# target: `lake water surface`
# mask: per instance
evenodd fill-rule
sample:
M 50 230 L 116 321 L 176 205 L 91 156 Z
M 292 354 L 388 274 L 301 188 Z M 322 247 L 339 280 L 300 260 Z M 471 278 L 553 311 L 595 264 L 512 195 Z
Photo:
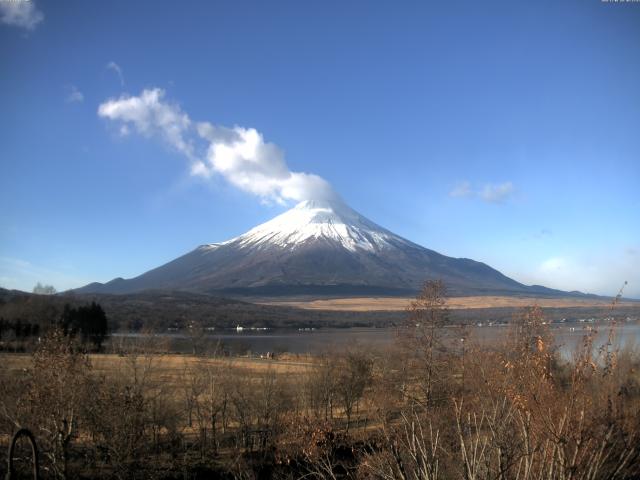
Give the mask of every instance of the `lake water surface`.
M 287 352 L 301 354 L 317 354 L 334 350 L 340 350 L 356 345 L 369 349 L 382 349 L 391 345 L 398 336 L 397 328 L 387 328 L 348 328 L 338 329 L 330 328 L 304 331 L 294 330 L 241 331 L 229 330 L 211 333 L 197 340 L 198 348 L 211 351 L 220 346 L 232 353 L 246 353 Z M 607 342 L 610 328 L 609 323 L 568 323 L 551 326 L 555 341 L 565 356 L 569 356 L 575 348 L 592 329 L 596 330 L 595 348 Z M 502 338 L 509 330 L 509 326 L 475 326 L 465 329 L 468 336 L 467 343 L 475 342 L 481 345 L 488 345 Z M 623 322 L 615 326 L 614 344 L 622 346 L 628 344 L 640 345 L 640 323 Z M 188 335 L 180 333 L 168 333 L 155 336 L 169 344 L 171 350 L 186 353 L 193 351 L 193 342 Z M 459 327 L 444 328 L 445 335 L 453 341 L 459 341 L 463 331 Z M 112 341 L 124 338 L 144 338 L 142 334 L 117 334 Z

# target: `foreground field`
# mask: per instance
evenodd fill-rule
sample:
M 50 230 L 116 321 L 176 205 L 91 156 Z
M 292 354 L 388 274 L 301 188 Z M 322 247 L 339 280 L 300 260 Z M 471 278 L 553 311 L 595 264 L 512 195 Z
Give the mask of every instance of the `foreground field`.
M 472 296 L 470 297 L 455 297 L 447 299 L 446 304 L 450 309 L 478 309 L 512 307 L 521 308 L 532 305 L 537 305 L 543 308 L 603 307 L 611 306 L 611 299 L 575 298 L 544 298 L 497 296 Z M 287 306 L 313 310 L 344 311 L 362 312 L 367 311 L 404 311 L 414 298 L 396 297 L 361 297 L 357 298 L 343 298 L 304 300 L 288 300 L 284 301 L 272 300 L 262 300 L 256 303 L 267 305 Z M 619 302 L 619 307 L 639 307 L 640 303 L 627 301 Z
M 262 374 L 268 371 L 272 371 L 278 374 L 299 375 L 309 371 L 314 366 L 315 362 L 313 358 L 308 356 L 288 356 L 278 360 L 240 357 L 222 358 L 172 354 L 151 354 L 135 358 L 152 362 L 154 379 L 159 379 L 170 385 L 183 383 L 185 372 L 197 367 L 226 368 L 236 371 L 243 371 L 247 373 Z M 115 376 L 122 372 L 129 366 L 132 357 L 127 355 L 111 354 L 91 354 L 87 355 L 94 373 L 110 376 Z M 10 377 L 19 372 L 23 372 L 32 366 L 32 355 L 26 354 L 0 353 L 0 362 L 2 366 L 0 377 Z
M 570 360 L 559 355 L 553 333 L 540 308 L 524 309 L 500 339 L 488 345 L 475 339 L 473 330 L 442 328 L 446 315 L 437 290 L 420 299 L 420 308 L 412 310 L 392 343 L 386 349 L 354 345 L 322 355 L 258 359 L 212 356 L 218 350 L 197 356 L 164 354 L 155 343 L 125 343 L 117 354 L 86 354 L 78 338 L 71 338 L 58 329 L 48 332 L 31 355 L 7 354 L 0 356 L 0 477 L 5 463 L 2 457 L 11 434 L 23 426 L 33 431 L 41 451 L 42 478 L 162 479 L 207 478 L 249 479 L 390 480 L 399 478 L 420 480 L 473 479 L 529 480 L 608 479 L 636 480 L 640 474 L 640 355 L 637 350 L 596 343 L 597 329 L 586 329 Z M 616 323 L 611 321 L 609 339 L 614 338 Z M 24 445 L 18 458 L 28 457 Z

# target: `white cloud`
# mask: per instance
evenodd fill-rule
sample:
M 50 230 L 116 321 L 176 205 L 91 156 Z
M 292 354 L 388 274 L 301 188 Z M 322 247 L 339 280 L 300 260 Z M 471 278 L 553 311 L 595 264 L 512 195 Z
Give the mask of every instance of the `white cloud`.
M 280 202 L 289 199 L 298 201 L 310 198 L 325 198 L 333 192 L 325 180 L 316 175 L 290 171 L 285 161 L 283 152 L 277 145 L 265 142 L 261 133 L 252 128 L 235 127 L 231 129 L 220 127 L 204 122 L 198 125 L 198 132 L 201 137 L 209 142 L 206 157 L 194 165 L 192 173 L 206 177 L 217 173 L 223 176 L 232 184 L 242 190 L 266 198 L 270 198 Z
M 454 197 L 467 197 L 472 195 L 473 193 L 470 182 L 464 181 L 459 183 L 449 192 L 449 196 Z
M 545 274 L 557 274 L 561 272 L 567 268 L 567 260 L 563 258 L 559 257 L 552 257 L 542 262 L 539 267 L 539 271 Z
M 504 203 L 515 191 L 513 184 L 509 181 L 499 184 L 485 184 L 482 189 L 474 189 L 469 181 L 464 181 L 459 183 L 449 192 L 449 196 L 457 198 L 476 197 L 488 203 Z
M 503 203 L 507 199 L 513 194 L 514 190 L 513 184 L 510 182 L 506 182 L 501 184 L 496 185 L 490 184 L 485 185 L 483 189 L 479 194 L 480 198 L 486 202 L 495 203 Z
M 546 258 L 533 268 L 529 269 L 523 274 L 508 272 L 515 277 L 528 284 L 536 284 L 568 291 L 577 290 L 587 293 L 615 296 L 625 280 L 629 282 L 625 288 L 624 295 L 633 298 L 640 298 L 640 259 L 629 259 L 624 251 L 603 254 L 594 252 L 578 254 L 562 254 Z
M 84 96 L 82 92 L 78 90 L 77 86 L 72 85 L 68 88 L 69 92 L 65 100 L 66 100 L 67 103 L 78 103 L 83 102 L 84 98 Z
M 118 76 L 121 86 L 124 86 L 125 83 L 122 69 L 116 62 L 112 61 L 110 61 L 105 67 L 109 70 L 113 70 Z
M 143 90 L 140 96 L 132 96 L 124 95 L 116 99 L 109 100 L 99 105 L 98 116 L 120 122 L 120 134 L 126 135 L 130 133 L 129 125 L 133 127 L 137 132 L 146 137 L 159 136 L 172 147 L 192 160 L 195 160 L 191 143 L 186 138 L 187 132 L 192 125 L 188 115 L 182 112 L 178 105 L 163 101 L 164 91 L 160 89 Z
M 194 123 L 179 105 L 164 100 L 165 92 L 161 89 L 146 89 L 138 96 L 123 96 L 105 102 L 99 106 L 98 115 L 118 123 L 122 134 L 128 134 L 131 127 L 141 135 L 149 137 L 160 137 L 173 148 L 187 157 L 191 163 L 191 174 L 205 178 L 220 175 L 237 188 L 266 200 L 282 203 L 288 200 L 300 201 L 310 199 L 328 198 L 336 195 L 328 183 L 318 175 L 291 171 L 286 163 L 283 152 L 277 145 L 265 141 L 263 135 L 254 128 L 216 126 L 208 122 Z
M 33 0 L 0 0 L 0 22 L 9 25 L 20 27 L 29 30 L 33 30 L 44 18 L 44 14 L 36 8 Z

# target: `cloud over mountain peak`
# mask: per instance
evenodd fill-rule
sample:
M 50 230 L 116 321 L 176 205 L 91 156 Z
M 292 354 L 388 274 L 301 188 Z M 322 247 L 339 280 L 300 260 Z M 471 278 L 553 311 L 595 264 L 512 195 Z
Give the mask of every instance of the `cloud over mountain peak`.
M 332 198 L 337 196 L 328 182 L 318 175 L 290 170 L 285 160 L 284 153 L 277 145 L 265 141 L 263 135 L 254 128 L 220 126 L 206 121 L 194 123 L 178 104 L 165 100 L 165 90 L 158 88 L 144 90 L 137 96 L 124 95 L 104 102 L 98 107 L 98 115 L 118 124 L 122 135 L 128 135 L 132 129 L 141 136 L 158 138 L 189 160 L 192 174 L 206 178 L 219 175 L 239 189 L 257 196 L 263 200 L 284 203 L 289 200 L 300 201 Z

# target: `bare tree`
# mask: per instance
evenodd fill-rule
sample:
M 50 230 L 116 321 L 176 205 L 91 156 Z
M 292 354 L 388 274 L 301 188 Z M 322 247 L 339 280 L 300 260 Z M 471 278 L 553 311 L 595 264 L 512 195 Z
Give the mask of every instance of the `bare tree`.
M 337 377 L 337 365 L 334 358 L 326 354 L 319 357 L 317 363 L 313 369 L 309 371 L 305 379 L 305 389 L 308 399 L 308 403 L 312 413 L 317 418 L 321 418 L 326 422 L 333 418 L 333 414 L 334 400 L 336 395 Z
M 44 285 L 39 282 L 34 286 L 33 291 L 34 294 L 47 295 L 53 295 L 57 293 L 57 290 L 51 285 Z
M 336 391 L 342 405 L 346 419 L 346 430 L 349 430 L 354 411 L 363 395 L 366 387 L 370 384 L 372 376 L 372 361 L 370 357 L 362 351 L 353 349 L 345 353 L 343 357 L 338 360 L 338 366 L 336 387 Z
M 194 411 L 199 429 L 201 454 L 205 452 L 207 445 L 211 444 L 215 455 L 219 445 L 219 430 L 225 431 L 226 425 L 226 413 L 229 400 L 228 379 L 232 372 L 231 366 L 228 362 L 220 363 L 207 359 L 203 359 L 194 364 L 190 364 L 185 371 L 185 397 L 190 420 Z M 191 426 L 191 419 L 188 424 Z
M 36 432 L 44 455 L 49 459 L 52 472 L 59 478 L 67 478 L 70 446 L 78 431 L 80 416 L 88 397 L 89 376 L 91 365 L 87 356 L 81 353 L 62 331 L 55 329 L 46 336 L 34 354 L 29 383 L 23 405 L 25 409 L 21 412 L 21 418 L 26 418 L 29 426 Z
M 420 292 L 407 308 L 408 318 L 399 336 L 409 367 L 413 367 L 413 379 L 419 389 L 418 396 L 413 396 L 414 400 L 428 404 L 432 403 L 434 399 L 434 386 L 441 370 L 439 362 L 438 353 L 445 349 L 443 328 L 448 322 L 448 310 L 446 306 L 446 293 L 444 283 L 440 280 L 428 280 L 423 286 Z
M 366 474 L 378 479 L 389 480 L 401 479 L 406 480 L 436 480 L 443 477 L 440 466 L 443 451 L 440 445 L 440 438 L 439 433 L 425 417 L 418 414 L 417 410 L 412 408 L 401 413 L 398 422 L 382 429 L 382 438 L 386 449 L 379 451 L 365 452 L 361 468 Z

